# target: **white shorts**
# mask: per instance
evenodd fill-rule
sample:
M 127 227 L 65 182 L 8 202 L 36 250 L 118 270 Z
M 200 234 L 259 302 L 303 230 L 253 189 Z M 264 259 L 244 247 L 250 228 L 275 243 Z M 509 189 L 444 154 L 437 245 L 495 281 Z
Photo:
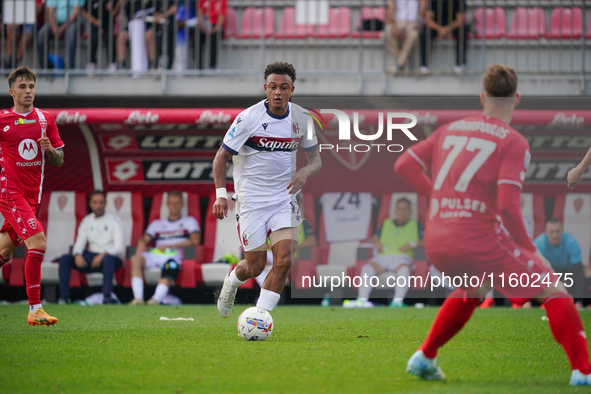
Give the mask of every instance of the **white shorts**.
M 413 261 L 411 257 L 405 254 L 399 255 L 380 255 L 373 257 L 370 261 L 374 262 L 383 268 L 387 271 L 393 271 L 397 269 L 403 265 L 407 265 L 411 266 Z
M 145 260 L 145 268 L 161 268 L 167 261 L 172 260 L 176 261 L 179 266 L 183 265 L 182 264 L 182 259 L 178 253 L 175 255 L 156 253 L 148 251 L 149 252 L 143 252 L 142 255 Z
M 300 210 L 294 198 L 293 200 L 285 200 L 277 203 L 257 204 L 246 204 L 238 202 L 236 207 L 237 215 L 237 226 L 240 239 L 244 252 L 251 251 L 265 245 L 268 235 L 273 232 L 285 228 L 299 228 L 301 221 L 301 217 Z M 299 236 L 299 229 L 298 232 L 292 230 L 292 234 L 297 233 Z

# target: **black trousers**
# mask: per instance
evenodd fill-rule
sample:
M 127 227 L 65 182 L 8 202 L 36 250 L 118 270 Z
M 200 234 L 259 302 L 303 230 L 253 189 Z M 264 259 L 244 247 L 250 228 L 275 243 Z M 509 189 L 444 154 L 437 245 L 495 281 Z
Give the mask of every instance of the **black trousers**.
M 467 35 L 469 28 L 468 24 L 452 31 L 456 46 L 456 65 L 466 65 L 467 41 Z M 420 35 L 420 44 L 421 66 L 427 66 L 427 52 L 428 42 L 427 38 L 430 36 L 429 48 L 431 53 L 433 40 L 438 34 L 436 30 L 429 29 L 425 26 L 423 26 Z

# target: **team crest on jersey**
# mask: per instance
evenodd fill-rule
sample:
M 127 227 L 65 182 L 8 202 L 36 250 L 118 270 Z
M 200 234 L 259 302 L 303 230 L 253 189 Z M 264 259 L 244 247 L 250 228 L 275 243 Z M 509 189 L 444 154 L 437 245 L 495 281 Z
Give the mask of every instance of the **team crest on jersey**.
M 30 218 L 27 220 L 27 224 L 34 230 L 36 229 L 37 222 L 35 218 Z
M 45 132 L 47 128 L 47 120 L 43 118 L 44 119 L 40 119 L 40 125 L 42 129 L 42 132 Z
M 298 123 L 299 122 L 293 122 L 292 127 L 293 133 L 297 136 L 301 135 L 300 134 L 300 127 Z

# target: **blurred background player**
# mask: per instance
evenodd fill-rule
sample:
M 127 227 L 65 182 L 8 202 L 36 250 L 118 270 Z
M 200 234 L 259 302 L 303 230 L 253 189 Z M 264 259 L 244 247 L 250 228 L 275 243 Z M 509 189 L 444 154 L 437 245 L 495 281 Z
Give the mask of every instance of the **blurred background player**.
M 583 326 L 572 299 L 563 284 L 555 280 L 552 269 L 536 248 L 527 233 L 522 217 L 520 203 L 522 186 L 531 157 L 528 144 L 524 137 L 509 125 L 515 108 L 519 101 L 517 90 L 517 75 L 512 68 L 496 64 L 488 67 L 484 75 L 481 99 L 484 108 L 483 115 L 463 119 L 442 126 L 429 137 L 408 149 L 395 163 L 395 170 L 410 184 L 421 193 L 431 198 L 425 233 L 425 245 L 428 258 L 441 271 L 450 277 L 467 275 L 482 277 L 486 272 L 498 281 L 500 275 L 529 276 L 528 287 L 506 285 L 502 288 L 498 282 L 481 283 L 480 288 L 466 286 L 454 290 L 444 302 L 425 341 L 408 361 L 407 371 L 421 378 L 431 380 L 442 380 L 446 378 L 436 359 L 438 350 L 459 332 L 468 321 L 484 295 L 496 284 L 499 291 L 514 302 L 524 302 L 534 298 L 543 301 L 552 333 L 567 354 L 572 369 L 570 385 L 591 385 L 591 367 L 586 337 Z M 533 285 L 536 277 L 548 277 L 548 281 Z M 427 171 L 431 171 L 434 180 L 428 177 Z M 508 232 L 502 230 L 502 224 Z
M 26 66 L 20 66 L 8 76 L 9 92 L 13 99 L 14 106 L 9 110 L 4 110 L 0 115 L 0 138 L 2 169 L 0 180 L 1 191 L 0 196 L 0 212 L 6 221 L 0 230 L 0 266 L 9 262 L 18 246 L 24 242 L 28 250 L 25 266 L 26 290 L 30 307 L 28 318 L 28 325 L 53 325 L 59 320 L 49 315 L 43 310 L 40 297 L 41 289 L 41 266 L 47 246 L 44 228 L 36 216 L 41 200 L 42 193 L 44 165 L 46 160 L 58 167 L 63 164 L 63 144 L 53 117 L 47 112 L 34 107 L 36 80 L 36 74 Z
M 370 278 L 379 275 L 384 272 L 394 272 L 396 277 L 409 277 L 413 263 L 414 249 L 424 246 L 423 239 L 424 228 L 423 224 L 411 218 L 412 208 L 410 200 L 406 198 L 401 198 L 396 201 L 395 210 L 395 218 L 386 218 L 378 232 L 372 236 L 371 241 L 379 254 L 374 256 L 370 261 L 361 267 L 361 276 Z M 358 292 L 358 296 L 356 300 L 343 303 L 343 307 L 349 308 L 354 307 L 374 307 L 369 299 L 372 289 L 368 281 L 364 281 Z M 402 307 L 404 298 L 409 289 L 410 281 L 406 280 L 396 282 L 406 284 L 406 286 L 396 286 L 394 296 L 390 307 Z
M 113 278 L 115 271 L 123 265 L 125 250 L 123 227 L 120 219 L 114 214 L 105 212 L 106 198 L 104 191 L 96 190 L 89 195 L 89 206 L 92 212 L 83 219 L 79 226 L 75 243 L 71 254 L 64 254 L 59 261 L 59 275 L 60 301 L 64 303 L 71 303 L 69 282 L 72 268 L 84 273 L 99 272 L 103 273 L 103 287 L 102 291 L 104 304 L 117 303 L 111 296 L 113 285 Z
M 588 152 L 580 163 L 574 168 L 569 171 L 567 175 L 567 181 L 568 187 L 572 189 L 581 182 L 583 174 L 590 165 L 591 167 L 591 148 L 589 148 Z
M 565 274 L 573 280 L 571 281 L 563 279 L 565 283 L 569 282 L 573 285 L 567 287 L 570 294 L 574 297 L 577 308 L 583 308 L 583 304 L 585 280 L 580 246 L 576 238 L 571 234 L 563 231 L 563 226 L 560 220 L 552 218 L 545 223 L 545 232 L 536 237 L 534 243 L 538 249 L 542 254 L 550 263 L 555 272 Z
M 168 192 L 167 205 L 170 217 L 157 219 L 151 222 L 143 235 L 139 238 L 136 252 L 131 258 L 131 282 L 134 299 L 128 304 L 133 305 L 144 305 L 144 291 L 143 268 L 161 268 L 162 276 L 156 288 L 153 296 L 148 300 L 147 305 L 158 305 L 167 294 L 181 270 L 183 261 L 183 247 L 199 245 L 201 238 L 199 222 L 192 216 L 182 216 L 181 212 L 184 205 L 183 197 L 181 192 L 175 190 Z M 146 245 L 155 240 L 155 248 L 148 251 Z
M 224 25 L 226 20 L 227 10 L 227 0 L 198 0 L 197 12 L 199 36 L 198 65 L 199 69 L 208 68 L 213 69 L 217 67 L 218 42 L 223 38 L 224 30 Z
M 270 312 L 276 306 L 291 267 L 292 254 L 297 245 L 301 216 L 295 196 L 305 184 L 308 177 L 320 171 L 321 163 L 315 134 L 309 139 L 307 134 L 308 117 L 303 108 L 290 102 L 296 78 L 296 71 L 290 63 L 276 62 L 268 65 L 264 71 L 266 99 L 248 108 L 237 116 L 224 138 L 222 146 L 217 152 L 213 162 L 214 181 L 216 188 L 216 200 L 213 206 L 213 214 L 220 220 L 227 216 L 228 208 L 226 185 L 227 161 L 233 159 L 234 167 L 233 172 L 239 233 L 246 259 L 241 261 L 225 280 L 218 301 L 218 311 L 222 317 L 228 317 L 233 308 L 237 288 L 248 279 L 259 276 L 267 264 L 266 240 L 269 235 L 273 256 L 273 266 L 263 284 L 257 306 Z M 300 144 L 304 150 L 308 161 L 307 165 L 295 172 L 296 154 Z

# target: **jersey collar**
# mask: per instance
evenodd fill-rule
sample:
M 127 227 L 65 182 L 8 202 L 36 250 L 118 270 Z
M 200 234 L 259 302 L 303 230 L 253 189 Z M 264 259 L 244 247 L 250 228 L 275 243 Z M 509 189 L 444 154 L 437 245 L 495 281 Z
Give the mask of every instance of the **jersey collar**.
M 265 100 L 264 105 L 266 109 L 267 114 L 271 117 L 275 119 L 284 119 L 288 117 L 290 113 L 290 108 L 288 103 L 288 109 L 285 115 L 281 116 L 274 115 L 274 114 L 270 112 L 268 104 L 268 100 Z

